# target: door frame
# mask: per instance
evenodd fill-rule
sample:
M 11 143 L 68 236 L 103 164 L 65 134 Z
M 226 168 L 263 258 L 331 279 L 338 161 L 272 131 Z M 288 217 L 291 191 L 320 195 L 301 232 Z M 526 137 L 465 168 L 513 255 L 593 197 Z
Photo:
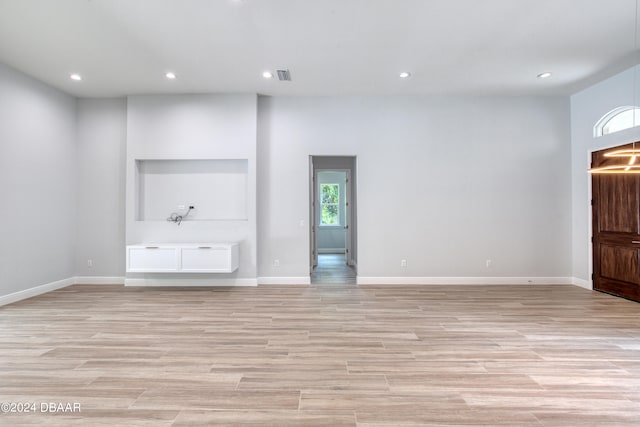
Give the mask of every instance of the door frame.
M 314 164 L 314 156 L 309 156 L 309 171 L 310 175 L 309 180 L 309 195 L 310 217 L 309 221 L 310 237 L 309 260 L 309 274 L 313 273 L 313 269 L 317 266 L 318 262 L 317 245 L 317 229 L 316 224 L 317 220 L 316 197 L 317 192 L 315 183 L 317 179 Z
M 594 290 L 594 256 L 593 233 L 593 211 L 591 202 L 593 199 L 593 183 L 591 175 L 590 173 L 587 180 L 587 198 L 586 202 L 587 216 L 587 229 L 588 251 L 588 278 L 587 282 L 591 290 Z M 633 138 L 630 142 L 627 137 L 623 139 L 618 137 L 619 138 L 610 138 L 613 140 L 601 141 L 604 143 L 588 149 L 586 155 L 586 170 L 590 170 L 592 156 L 594 152 L 605 150 L 633 143 L 635 139 L 637 143 L 637 138 Z M 605 135 L 601 137 L 597 139 L 607 138 Z M 608 136 L 617 136 L 615 133 Z
M 346 176 L 345 189 L 345 223 L 343 227 L 345 235 L 345 261 L 347 265 L 352 265 L 350 256 L 352 252 L 352 242 L 351 229 L 348 227 L 351 227 L 353 217 L 352 214 L 352 192 L 350 188 L 352 183 L 351 178 L 351 170 L 342 168 L 320 168 L 314 170 L 314 175 L 313 204 L 315 212 L 313 217 L 315 221 L 314 226 L 319 227 L 318 220 L 320 216 L 320 204 L 318 187 L 319 187 L 318 177 L 317 176 L 319 172 L 344 172 Z M 319 253 L 317 237 L 319 233 L 315 232 L 314 234 L 314 246 L 312 249 L 315 254 L 314 263 L 315 261 L 314 267 L 317 266 L 317 257 Z
M 327 158 L 334 158 L 342 160 L 348 159 L 350 163 L 348 169 L 345 164 L 334 167 L 324 165 L 317 170 L 338 171 L 343 171 L 347 172 L 348 185 L 346 185 L 346 192 L 349 202 L 347 215 L 348 228 L 346 234 L 348 251 L 345 255 L 346 262 L 355 272 L 357 277 L 358 237 L 358 227 L 357 222 L 358 218 L 357 195 L 358 190 L 357 175 L 357 155 L 309 155 L 309 223 L 309 273 L 312 274 L 314 269 L 317 265 L 317 224 L 318 219 L 317 212 L 318 205 L 317 200 L 317 187 L 316 165 L 313 158 L 321 159 L 325 162 Z

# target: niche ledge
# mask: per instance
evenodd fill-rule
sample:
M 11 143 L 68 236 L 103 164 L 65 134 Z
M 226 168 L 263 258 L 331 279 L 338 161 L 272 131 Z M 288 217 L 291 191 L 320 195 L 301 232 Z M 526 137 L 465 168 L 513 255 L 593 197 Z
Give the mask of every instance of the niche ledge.
M 190 205 L 194 207 L 185 218 L 185 221 L 248 221 L 248 159 L 165 159 L 161 160 L 151 159 L 135 159 L 135 221 L 166 221 L 172 214 L 185 215 Z

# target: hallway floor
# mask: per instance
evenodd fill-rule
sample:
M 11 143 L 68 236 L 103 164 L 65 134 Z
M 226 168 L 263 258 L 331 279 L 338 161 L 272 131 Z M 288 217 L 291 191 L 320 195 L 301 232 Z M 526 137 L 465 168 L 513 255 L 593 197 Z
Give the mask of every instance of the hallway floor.
M 356 284 L 356 273 L 353 267 L 346 265 L 345 254 L 319 254 L 318 259 L 318 264 L 311 275 L 311 284 Z

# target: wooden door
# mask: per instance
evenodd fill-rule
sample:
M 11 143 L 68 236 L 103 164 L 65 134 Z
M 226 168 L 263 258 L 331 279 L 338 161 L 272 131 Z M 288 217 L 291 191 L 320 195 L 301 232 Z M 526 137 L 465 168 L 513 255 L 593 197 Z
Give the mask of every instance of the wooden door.
M 640 174 L 592 174 L 593 244 L 593 275 L 594 289 L 633 300 L 640 301 L 640 188 Z M 592 168 L 605 165 L 612 160 L 605 157 L 604 152 L 631 146 L 623 146 L 592 153 Z

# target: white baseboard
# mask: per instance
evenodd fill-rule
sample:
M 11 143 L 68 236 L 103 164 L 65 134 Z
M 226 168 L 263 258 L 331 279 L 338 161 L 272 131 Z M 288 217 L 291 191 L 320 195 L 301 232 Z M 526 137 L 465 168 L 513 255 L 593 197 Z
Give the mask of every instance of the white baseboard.
M 13 303 L 59 289 L 75 284 L 75 277 L 65 279 L 45 284 L 6 295 L 0 297 L 0 306 Z
M 258 277 L 257 281 L 259 285 L 310 285 L 311 281 L 309 276 L 302 276 L 300 277 Z
M 150 286 L 161 287 L 165 286 L 174 287 L 189 287 L 238 286 L 257 286 L 257 279 L 253 278 L 241 279 L 242 278 L 222 279 L 212 279 L 204 278 L 182 279 L 160 278 L 125 278 L 124 281 L 125 286 Z
M 95 276 L 76 276 L 75 279 L 75 284 L 92 285 L 124 285 L 125 277 L 117 277 Z
M 565 277 L 364 277 L 358 276 L 357 281 L 358 285 L 569 285 L 573 284 L 573 278 Z
M 592 290 L 592 285 L 590 281 L 573 277 L 536 277 L 532 278 L 518 277 L 414 277 L 358 277 L 358 284 L 366 285 L 383 284 L 414 284 L 435 285 L 440 284 L 453 285 L 457 284 L 468 285 L 516 285 L 539 284 L 571 284 L 585 289 Z M 197 283 L 192 286 L 253 286 L 257 284 L 266 285 L 310 285 L 310 277 L 305 276 L 301 277 L 259 277 L 255 279 L 237 279 L 231 280 L 207 279 L 205 284 Z M 74 278 L 74 282 L 69 284 L 100 285 L 125 285 L 125 277 L 79 276 Z M 127 286 L 185 286 L 185 280 L 178 281 L 167 279 L 126 279 Z M 201 279 L 188 279 L 189 285 L 195 280 Z M 152 280 L 162 281 L 162 284 L 156 284 Z M 168 280 L 173 283 L 166 284 Z
M 572 283 L 573 285 L 586 289 L 590 290 L 594 290 L 593 289 L 591 281 L 586 280 L 573 277 L 572 279 L 571 277 Z

